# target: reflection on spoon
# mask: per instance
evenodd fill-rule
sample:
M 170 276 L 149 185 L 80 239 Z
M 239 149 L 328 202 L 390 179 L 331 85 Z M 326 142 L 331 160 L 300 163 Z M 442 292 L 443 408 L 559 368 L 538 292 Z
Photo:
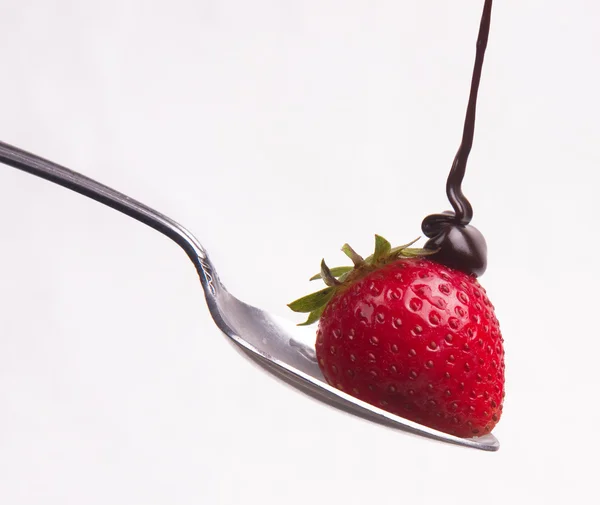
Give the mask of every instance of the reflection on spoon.
M 186 252 L 198 272 L 210 313 L 218 328 L 237 345 L 242 352 L 265 370 L 305 393 L 333 407 L 374 422 L 439 441 L 495 452 L 500 447 L 497 439 L 491 434 L 482 437 L 466 439 L 456 437 L 425 427 L 392 414 L 359 400 L 327 384 L 324 379 L 316 361 L 314 345 L 315 337 L 314 330 L 299 327 L 237 299 L 224 288 L 206 251 L 195 237 L 185 228 L 166 216 L 129 197 L 80 174 L 37 156 L 4 143 L 0 141 L 0 162 L 4 163 L 72 190 L 104 204 L 150 226 L 175 241 Z

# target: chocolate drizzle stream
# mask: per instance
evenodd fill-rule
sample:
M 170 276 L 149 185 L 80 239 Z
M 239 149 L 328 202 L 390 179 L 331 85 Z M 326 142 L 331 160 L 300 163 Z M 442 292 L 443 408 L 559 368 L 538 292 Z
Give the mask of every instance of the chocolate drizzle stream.
M 426 249 L 436 249 L 437 251 L 431 258 L 450 267 L 478 276 L 483 274 L 487 265 L 487 246 L 482 234 L 476 228 L 469 224 L 473 216 L 472 206 L 463 193 L 461 187 L 473 141 L 475 124 L 477 96 L 488 38 L 491 18 L 492 0 L 485 0 L 476 49 L 476 55 L 468 104 L 461 143 L 452 165 L 447 181 L 446 192 L 453 209 L 444 213 L 429 215 L 422 221 L 422 231 L 429 239 L 425 245 Z

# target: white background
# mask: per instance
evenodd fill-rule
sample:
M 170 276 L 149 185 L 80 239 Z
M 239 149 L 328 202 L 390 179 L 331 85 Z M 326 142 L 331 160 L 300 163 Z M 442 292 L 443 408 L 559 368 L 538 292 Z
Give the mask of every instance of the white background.
M 216 329 L 208 314 L 193 266 L 175 244 L 145 226 L 76 194 L 7 167 L 0 167 L 0 504 L 301 504 L 314 503 L 507 504 L 515 501 L 593 503 L 597 498 L 598 353 L 598 188 L 600 121 L 598 60 L 600 8 L 593 0 L 496 2 L 481 89 L 476 138 L 464 188 L 475 208 L 475 224 L 487 235 L 490 267 L 482 280 L 496 307 L 506 342 L 507 393 L 504 416 L 494 432 L 503 446 L 494 454 L 440 444 L 387 429 L 332 410 L 277 382 L 243 359 Z M 192 229 L 209 250 L 227 287 L 240 298 L 292 319 L 284 304 L 310 290 L 307 280 L 324 255 L 333 264 L 343 259 L 338 247 L 347 241 L 367 253 L 376 231 L 398 244 L 419 236 L 422 217 L 446 208 L 444 181 L 460 139 L 482 1 L 314 0 L 0 1 L 0 138 L 87 174 L 166 213 Z

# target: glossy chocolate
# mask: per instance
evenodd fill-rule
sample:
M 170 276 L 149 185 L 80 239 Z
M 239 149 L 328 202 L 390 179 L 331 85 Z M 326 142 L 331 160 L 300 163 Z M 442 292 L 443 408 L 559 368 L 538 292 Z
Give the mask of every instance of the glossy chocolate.
M 473 143 L 477 96 L 490 27 L 492 0 L 486 0 L 484 6 L 477 43 L 476 56 L 472 79 L 469 99 L 461 143 L 451 168 L 445 191 L 454 210 L 442 213 L 430 215 L 423 220 L 422 231 L 429 239 L 425 245 L 426 249 L 435 249 L 439 251 L 432 255 L 431 259 L 453 268 L 478 276 L 485 272 L 487 264 L 487 247 L 483 235 L 469 223 L 473 216 L 472 206 L 463 193 L 461 186 L 465 174 L 467 161 Z

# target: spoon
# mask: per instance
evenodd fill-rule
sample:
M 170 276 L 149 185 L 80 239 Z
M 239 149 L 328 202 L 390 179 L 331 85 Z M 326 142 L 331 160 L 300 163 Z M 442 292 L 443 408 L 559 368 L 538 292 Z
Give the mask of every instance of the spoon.
M 402 418 L 357 399 L 327 384 L 316 361 L 314 330 L 296 326 L 292 323 L 241 301 L 228 292 L 219 279 L 216 271 L 203 246 L 187 229 L 168 217 L 133 199 L 85 176 L 35 155 L 0 141 L 0 162 L 60 185 L 106 205 L 153 228 L 176 242 L 186 253 L 196 268 L 203 288 L 208 308 L 216 325 L 245 355 L 268 372 L 303 392 L 329 405 L 356 416 L 393 428 L 443 442 L 489 451 L 497 451 L 500 443 L 492 434 L 465 439 L 450 435 Z

